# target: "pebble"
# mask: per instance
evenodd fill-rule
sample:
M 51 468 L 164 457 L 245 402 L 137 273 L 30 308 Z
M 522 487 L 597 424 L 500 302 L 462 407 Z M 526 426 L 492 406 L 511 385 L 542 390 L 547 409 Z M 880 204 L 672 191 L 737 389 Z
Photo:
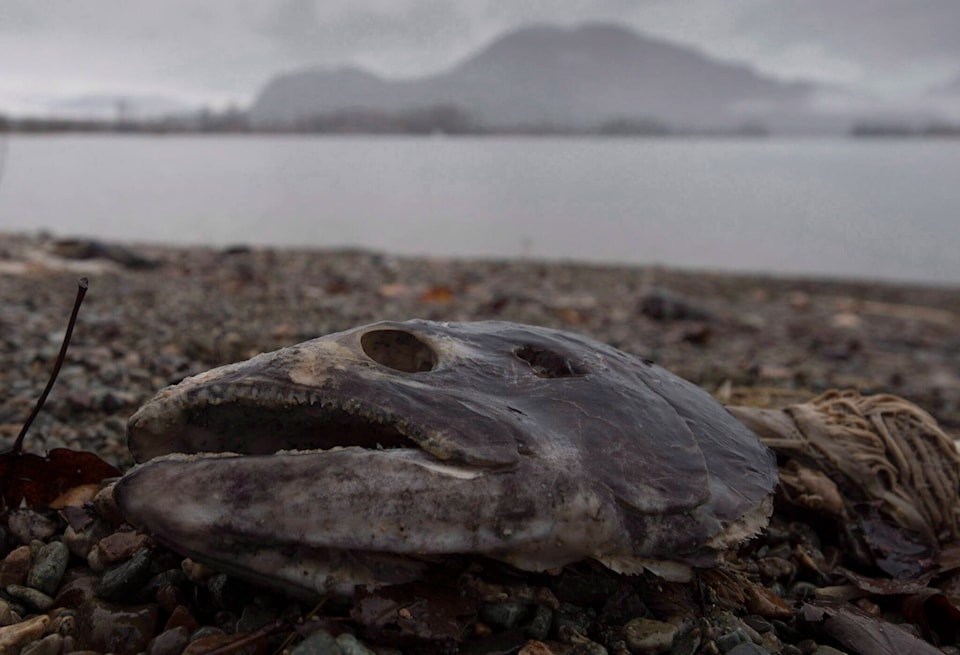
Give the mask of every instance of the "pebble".
M 546 640 L 553 622 L 553 611 L 546 605 L 539 604 L 536 605 L 531 618 L 525 629 L 525 634 L 529 639 L 536 640 Z
M 655 655 L 668 652 L 671 648 L 678 631 L 677 627 L 669 623 L 643 617 L 638 617 L 631 620 L 623 626 L 624 637 L 631 652 L 637 655 Z
M 482 620 L 492 625 L 507 629 L 511 629 L 516 626 L 526 613 L 527 609 L 525 605 L 517 602 L 503 602 L 505 603 L 487 604 L 480 606 L 479 615 Z
M 49 596 L 53 595 L 59 586 L 67 567 L 70 553 L 66 545 L 59 541 L 51 541 L 41 547 L 34 560 L 26 579 L 26 585 Z
M 84 637 L 83 641 L 84 645 L 104 653 L 139 653 L 146 650 L 148 643 L 156 635 L 158 616 L 158 607 L 154 604 L 121 606 L 96 598 L 92 598 L 80 608 L 79 633 Z
M 72 526 L 68 526 L 64 532 L 63 540 L 72 554 L 82 559 L 87 559 L 93 546 L 112 531 L 112 527 L 100 518 L 96 518 L 80 529 L 76 529 Z
M 8 585 L 5 589 L 7 593 L 14 598 L 22 601 L 30 607 L 41 612 L 45 612 L 54 606 L 54 600 L 51 596 L 30 587 L 19 585 Z
M 290 651 L 290 655 L 343 655 L 343 651 L 335 638 L 325 631 L 319 631 L 312 634 Z
M 148 549 L 142 549 L 130 559 L 104 572 L 100 579 L 98 590 L 98 595 L 106 600 L 119 601 L 129 600 L 137 596 L 150 578 L 151 555 Z
M 735 646 L 730 650 L 726 651 L 726 655 L 771 655 L 769 651 L 752 643 L 743 643 Z
M 175 627 L 166 630 L 155 637 L 149 644 L 146 650 L 146 655 L 180 655 L 189 642 L 189 631 L 184 627 Z
M 21 651 L 20 655 L 59 655 L 63 646 L 64 638 L 58 634 L 50 634 Z
M 377 655 L 373 651 L 369 649 L 352 635 L 348 633 L 343 633 L 337 636 L 336 641 L 343 655 Z
M 108 566 L 124 560 L 130 559 L 133 555 L 145 548 L 150 541 L 146 534 L 132 531 L 118 531 L 110 534 L 101 539 L 98 543 L 100 561 Z
M 16 548 L 7 555 L 0 566 L 0 588 L 4 588 L 9 585 L 14 584 L 24 584 L 30 569 L 31 561 L 31 550 L 29 546 L 24 545 Z
M 716 638 L 716 643 L 721 652 L 726 653 L 730 651 L 736 646 L 742 644 L 752 644 L 751 640 L 742 629 L 737 628 L 732 631 L 722 635 Z
M 36 511 L 32 509 L 18 509 L 10 512 L 8 519 L 8 527 L 11 535 L 21 544 L 28 544 L 34 540 L 46 541 L 56 533 L 59 526 L 59 521 L 55 514 Z
M 0 653 L 18 653 L 23 646 L 32 642 L 41 637 L 51 620 L 45 615 L 40 615 L 13 625 L 0 627 Z

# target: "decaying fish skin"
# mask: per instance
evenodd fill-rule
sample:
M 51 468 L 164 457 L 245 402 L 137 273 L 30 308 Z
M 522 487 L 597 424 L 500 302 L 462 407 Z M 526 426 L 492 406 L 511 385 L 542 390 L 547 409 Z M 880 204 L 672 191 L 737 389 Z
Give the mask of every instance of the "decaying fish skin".
M 141 465 L 123 478 L 115 491 L 124 516 L 169 547 L 233 573 L 306 595 L 335 591 L 349 592 L 356 583 L 385 584 L 417 578 L 425 560 L 448 554 L 476 554 L 500 560 L 526 570 L 541 571 L 592 557 L 615 569 L 636 572 L 643 566 L 679 577 L 692 565 L 713 565 L 720 553 L 761 531 L 770 516 L 777 473 L 774 457 L 758 439 L 704 391 L 651 363 L 576 334 L 503 322 L 447 323 L 411 321 L 377 323 L 320 338 L 207 372 L 162 391 L 131 418 L 128 429 L 129 447 Z
M 853 505 L 859 503 L 875 504 L 887 518 L 900 528 L 918 534 L 927 545 L 935 547 L 960 539 L 960 458 L 955 441 L 941 429 L 932 416 L 908 400 L 889 394 L 863 396 L 855 390 L 830 390 L 807 402 L 794 404 L 782 409 L 761 409 L 749 407 L 728 407 L 731 412 L 754 431 L 791 466 L 782 471 L 783 482 L 789 482 L 791 470 L 806 465 L 842 486 L 841 503 L 831 502 L 836 516 L 845 521 L 854 515 Z

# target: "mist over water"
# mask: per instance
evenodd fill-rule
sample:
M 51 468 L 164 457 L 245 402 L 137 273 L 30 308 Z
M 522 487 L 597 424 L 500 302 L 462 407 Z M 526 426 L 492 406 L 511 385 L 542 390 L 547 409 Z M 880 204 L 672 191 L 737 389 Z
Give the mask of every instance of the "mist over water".
M 719 269 L 960 284 L 960 183 L 960 141 L 812 139 L 755 140 L 519 138 L 245 137 L 50 135 L 9 137 L 0 189 L 0 231 L 48 230 L 59 236 L 87 236 L 116 240 L 219 245 L 245 244 L 308 247 L 359 247 L 398 254 L 483 257 L 532 257 Z

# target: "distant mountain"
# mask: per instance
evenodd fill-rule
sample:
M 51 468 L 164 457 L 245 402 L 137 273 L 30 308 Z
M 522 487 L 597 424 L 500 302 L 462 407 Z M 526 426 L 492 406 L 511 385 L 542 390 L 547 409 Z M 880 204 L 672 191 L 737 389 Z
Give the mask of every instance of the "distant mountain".
M 412 80 L 387 80 L 358 69 L 309 70 L 278 76 L 267 84 L 250 108 L 251 123 L 262 126 L 286 126 L 331 113 L 350 111 L 407 112 L 428 107 L 449 106 L 460 109 L 479 125 L 495 128 L 525 126 L 590 127 L 617 121 L 652 121 L 683 128 L 728 129 L 753 121 L 783 129 L 821 128 L 832 120 L 814 114 L 807 107 L 820 88 L 805 82 L 788 83 L 761 75 L 746 66 L 718 61 L 691 49 L 657 40 L 617 25 L 593 24 L 572 28 L 545 26 L 528 27 L 508 34 L 444 73 Z

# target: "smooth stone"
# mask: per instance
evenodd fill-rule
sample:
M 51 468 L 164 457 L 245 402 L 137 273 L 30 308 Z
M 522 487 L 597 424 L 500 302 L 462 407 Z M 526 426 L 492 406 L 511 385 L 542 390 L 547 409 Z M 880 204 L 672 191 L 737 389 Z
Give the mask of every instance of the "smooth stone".
M 92 548 L 103 538 L 110 534 L 112 529 L 110 525 L 98 517 L 82 529 L 78 530 L 71 526 L 69 526 L 65 529 L 63 539 L 71 553 L 83 559 L 87 559 Z
M 50 634 L 36 642 L 32 645 L 21 651 L 21 655 L 59 655 L 63 645 L 63 637 L 59 634 Z
M 8 527 L 12 536 L 21 544 L 28 544 L 35 539 L 45 541 L 57 533 L 59 525 L 56 515 L 49 515 L 30 509 L 18 509 L 10 512 L 8 519 Z
M 189 631 L 183 626 L 168 629 L 156 636 L 149 644 L 146 651 L 146 655 L 180 655 L 189 643 Z
M 515 627 L 520 620 L 526 613 L 526 605 L 515 602 L 502 602 L 504 603 L 486 604 L 480 607 L 479 612 L 479 617 L 487 623 L 507 629 L 511 629 Z
M 125 601 L 133 599 L 144 587 L 151 576 L 151 554 L 145 547 L 127 561 L 108 570 L 101 576 L 97 594 L 102 598 L 113 601 Z
M 7 594 L 23 602 L 30 607 L 40 612 L 45 612 L 54 606 L 54 599 L 50 596 L 42 592 L 32 588 L 20 585 L 7 585 L 6 590 Z
M 138 532 L 126 531 L 112 533 L 101 539 L 98 543 L 101 563 L 109 565 L 129 559 L 148 545 L 149 539 L 146 535 Z
M 720 636 L 715 639 L 716 644 L 722 653 L 728 653 L 735 647 L 741 644 L 752 644 L 752 641 L 742 629 L 738 628 Z
M 735 646 L 730 650 L 726 651 L 726 655 L 771 655 L 769 651 L 752 643 L 743 643 Z
M 525 629 L 525 635 L 530 639 L 541 641 L 546 640 L 553 622 L 553 612 L 547 605 L 537 605 L 534 610 L 531 618 Z
M 376 653 L 368 648 L 352 635 L 348 633 L 343 633 L 337 636 L 336 641 L 343 655 L 376 655 Z
M 7 555 L 0 566 L 0 587 L 4 588 L 9 585 L 14 584 L 24 584 L 31 565 L 31 550 L 29 546 L 24 545 L 16 548 Z
M 309 636 L 302 642 L 290 650 L 290 655 L 343 655 L 343 652 L 336 640 L 328 633 L 324 631 L 319 631 Z
M 27 586 L 42 592 L 49 596 L 54 595 L 60 584 L 67 567 L 70 553 L 66 545 L 59 541 L 52 541 L 42 546 L 33 563 L 26 578 Z
M 20 616 L 15 612 L 10 604 L 4 599 L 0 598 L 0 627 L 11 625 L 20 621 Z
M 40 615 L 13 625 L 0 628 L 0 653 L 18 653 L 22 647 L 40 638 L 51 621 L 46 615 Z
M 624 638 L 630 651 L 637 655 L 655 655 L 668 652 L 671 648 L 678 631 L 677 627 L 669 623 L 643 617 L 637 617 L 626 623 L 623 627 Z
M 79 632 L 78 642 L 81 646 L 105 653 L 139 653 L 145 651 L 150 640 L 155 636 L 158 619 L 158 606 L 154 604 L 126 606 L 121 606 L 94 598 L 80 609 Z

